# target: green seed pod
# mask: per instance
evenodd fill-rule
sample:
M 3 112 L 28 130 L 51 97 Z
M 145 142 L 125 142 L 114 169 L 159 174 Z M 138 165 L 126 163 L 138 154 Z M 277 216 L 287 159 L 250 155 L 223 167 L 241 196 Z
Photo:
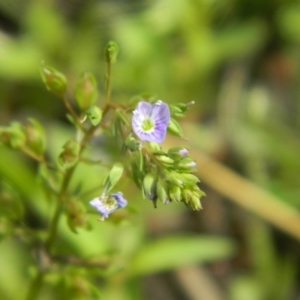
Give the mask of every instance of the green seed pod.
M 89 120 L 92 124 L 93 126 L 97 126 L 100 122 L 102 118 L 102 111 L 99 107 L 95 106 L 91 106 L 86 112 L 86 114 Z
M 65 168 L 69 168 L 73 166 L 77 163 L 79 157 L 80 149 L 80 145 L 76 140 L 72 139 L 66 143 L 63 147 L 63 151 L 61 153 L 58 158 L 58 160 L 61 166 L 62 166 Z
M 26 146 L 33 152 L 38 155 L 42 155 L 44 152 L 46 147 L 45 134 L 44 128 L 42 126 L 38 121 L 32 118 L 29 119 L 30 124 L 26 125 L 24 129 L 26 137 Z
M 129 148 L 129 150 L 133 152 L 141 149 L 141 142 L 140 142 L 133 137 L 132 136 L 128 136 L 125 141 L 125 145 Z
M 18 122 L 12 122 L 10 126 L 6 127 L 0 127 L 0 142 L 4 145 L 10 147 L 14 149 L 20 149 L 25 146 L 26 142 L 26 137 L 25 135 L 23 125 Z
M 45 66 L 44 66 L 40 69 L 40 73 L 43 81 L 47 89 L 53 93 L 61 97 L 65 94 L 67 87 L 67 82 L 66 77 L 55 69 L 51 67 Z
M 88 72 L 87 72 L 83 74 L 78 78 L 75 88 L 75 98 L 77 103 L 79 107 L 82 111 L 86 110 L 90 107 L 95 104 L 97 97 L 98 93 L 97 88 L 97 83 L 95 78 L 93 74 Z

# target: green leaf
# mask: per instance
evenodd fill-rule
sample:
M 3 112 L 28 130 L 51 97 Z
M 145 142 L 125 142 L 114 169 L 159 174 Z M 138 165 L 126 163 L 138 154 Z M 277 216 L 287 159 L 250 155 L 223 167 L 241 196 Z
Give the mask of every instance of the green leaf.
M 106 190 L 108 191 L 112 189 L 122 176 L 124 167 L 123 166 L 121 163 L 115 163 L 108 175 L 105 179 L 104 182 L 104 186 L 106 186 Z
M 130 268 L 132 275 L 150 274 L 158 272 L 177 268 L 188 264 L 210 262 L 225 259 L 232 257 L 235 252 L 235 246 L 231 239 L 215 237 L 183 236 L 175 236 L 154 241 L 143 247 L 136 255 L 133 259 Z

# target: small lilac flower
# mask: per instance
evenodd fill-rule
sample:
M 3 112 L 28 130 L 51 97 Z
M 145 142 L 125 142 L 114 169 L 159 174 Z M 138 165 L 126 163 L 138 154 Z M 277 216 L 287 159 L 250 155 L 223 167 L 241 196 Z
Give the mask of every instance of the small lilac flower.
M 102 220 L 109 217 L 107 216 L 119 208 L 124 208 L 127 204 L 127 200 L 123 198 L 123 194 L 121 192 L 117 192 L 106 196 L 104 192 L 100 197 L 95 198 L 89 202 L 91 206 L 95 207 L 102 216 Z
M 136 110 L 133 111 L 132 124 L 132 128 L 135 133 L 141 140 L 146 141 L 160 143 L 164 141 L 167 129 L 170 119 L 170 111 L 168 105 L 160 100 L 153 105 L 149 103 L 144 101 L 140 101 L 137 106 Z

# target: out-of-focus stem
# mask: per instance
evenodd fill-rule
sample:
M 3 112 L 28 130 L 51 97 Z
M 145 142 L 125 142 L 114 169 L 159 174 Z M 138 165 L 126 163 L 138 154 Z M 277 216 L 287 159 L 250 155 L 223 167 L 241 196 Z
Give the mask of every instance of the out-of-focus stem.
M 105 102 L 107 106 L 110 101 L 111 95 L 112 79 L 112 67 L 111 62 L 108 62 L 107 65 L 107 72 L 106 77 L 107 75 L 106 93 L 106 98 Z

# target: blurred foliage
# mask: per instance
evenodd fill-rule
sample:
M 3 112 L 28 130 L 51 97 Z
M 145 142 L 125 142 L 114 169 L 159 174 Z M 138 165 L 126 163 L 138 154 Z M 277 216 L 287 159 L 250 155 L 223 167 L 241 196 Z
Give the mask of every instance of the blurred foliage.
M 71 91 L 84 72 L 93 72 L 99 84 L 98 102 L 104 102 L 104 46 L 111 39 L 116 41 L 120 48 L 119 59 L 114 68 L 112 97 L 114 101 L 130 101 L 133 96 L 154 94 L 170 103 L 196 101 L 195 109 L 189 112 L 189 122 L 196 124 L 193 136 L 202 149 L 264 188 L 272 192 L 296 209 L 300 209 L 300 135 L 300 92 L 299 88 L 300 60 L 300 2 L 296 0 L 278 0 L 274 1 L 246 0 L 175 0 L 121 1 L 47 0 L 42 1 L 0 0 L 0 125 L 7 125 L 11 120 L 23 121 L 32 116 L 45 126 L 48 144 L 47 156 L 57 157 L 64 142 L 72 136 L 71 128 L 65 120 L 63 104 L 53 95 L 45 91 L 38 71 L 43 62 L 57 67 L 67 75 Z M 132 186 L 127 186 L 127 192 L 130 196 L 130 207 L 126 215 L 116 214 L 110 222 L 99 223 L 96 216 L 89 211 L 89 220 L 92 231 L 79 230 L 77 235 L 69 230 L 66 218 L 61 222 L 51 271 L 47 275 L 40 299 L 153 299 L 146 294 L 142 282 L 149 274 L 163 272 L 166 285 L 171 285 L 170 290 L 179 290 L 171 273 L 187 264 L 205 264 L 207 271 L 222 289 L 223 299 L 297 299 L 299 295 L 299 244 L 241 210 L 237 210 L 220 200 L 222 196 L 208 190 L 203 213 L 188 212 L 183 208 L 165 206 L 153 211 L 146 200 L 138 199 Z M 41 181 L 37 179 L 38 168 L 32 161 L 0 147 L 0 299 L 24 299 L 28 286 L 35 273 L 34 264 L 47 265 L 47 259 L 30 233 L 36 230 L 42 241 L 54 208 Z M 81 163 L 70 186 L 85 204 L 101 190 L 96 188 L 104 180 L 101 167 L 92 169 Z M 186 291 L 165 294 L 159 290 L 159 282 L 153 281 L 158 284 L 153 287 L 154 299 L 189 299 Z M 114 151 L 100 148 L 98 153 L 91 152 L 92 157 L 109 159 Z M 55 177 L 44 175 L 55 184 Z M 74 103 L 76 95 L 69 94 Z M 231 238 L 219 237 L 220 233 Z

